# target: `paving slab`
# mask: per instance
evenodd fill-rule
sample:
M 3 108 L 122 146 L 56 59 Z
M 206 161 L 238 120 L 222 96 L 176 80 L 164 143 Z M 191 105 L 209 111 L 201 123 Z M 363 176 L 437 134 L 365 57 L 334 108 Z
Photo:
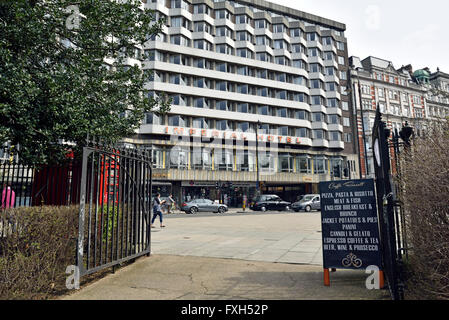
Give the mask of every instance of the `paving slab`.
M 365 276 L 363 271 L 340 271 L 331 274 L 331 286 L 326 288 L 323 284 L 322 268 L 318 266 L 275 263 L 201 257 L 160 255 L 138 259 L 135 263 L 120 270 L 63 298 L 65 300 L 202 300 L 377 300 L 390 298 L 386 290 L 367 290 L 365 286 Z

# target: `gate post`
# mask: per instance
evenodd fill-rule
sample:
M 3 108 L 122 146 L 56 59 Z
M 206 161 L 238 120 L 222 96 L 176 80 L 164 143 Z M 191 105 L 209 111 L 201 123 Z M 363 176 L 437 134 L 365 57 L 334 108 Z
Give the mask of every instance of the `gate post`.
M 92 151 L 85 147 L 83 149 L 83 155 L 81 176 L 80 197 L 79 222 L 78 238 L 77 245 L 77 249 L 76 264 L 78 268 L 80 277 L 82 276 L 85 270 L 84 265 L 83 256 L 84 258 L 84 235 L 85 213 L 86 196 L 87 182 L 87 172 L 88 158 Z

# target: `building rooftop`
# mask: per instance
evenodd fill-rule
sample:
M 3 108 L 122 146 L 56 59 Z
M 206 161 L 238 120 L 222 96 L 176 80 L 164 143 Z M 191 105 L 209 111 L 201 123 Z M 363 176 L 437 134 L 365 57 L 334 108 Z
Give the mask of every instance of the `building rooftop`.
M 262 0 L 235 0 L 235 2 L 254 7 L 262 9 L 268 9 L 272 11 L 277 12 L 280 14 L 287 15 L 303 20 L 307 22 L 317 24 L 322 26 L 336 29 L 340 31 L 346 31 L 346 25 L 342 23 L 329 19 L 288 7 L 276 4 L 268 1 Z

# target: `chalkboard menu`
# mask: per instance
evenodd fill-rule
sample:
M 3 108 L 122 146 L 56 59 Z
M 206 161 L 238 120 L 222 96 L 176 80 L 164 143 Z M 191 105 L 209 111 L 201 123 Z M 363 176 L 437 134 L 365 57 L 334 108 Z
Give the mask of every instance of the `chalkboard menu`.
M 325 269 L 337 268 L 344 269 L 364 269 L 370 265 L 374 265 L 381 268 L 381 248 L 379 234 L 377 210 L 374 184 L 374 180 L 360 180 L 325 182 L 320 183 L 322 226 L 323 248 L 323 260 Z

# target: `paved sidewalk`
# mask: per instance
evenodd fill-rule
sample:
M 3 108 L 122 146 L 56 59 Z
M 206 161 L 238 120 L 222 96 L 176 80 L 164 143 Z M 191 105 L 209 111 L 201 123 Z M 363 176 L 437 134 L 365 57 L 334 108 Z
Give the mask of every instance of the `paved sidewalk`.
M 270 212 L 265 214 L 255 213 L 241 215 L 234 213 L 229 213 L 224 215 L 200 216 L 187 215 L 183 216 L 175 215 L 168 216 L 164 222 L 168 227 L 164 229 L 153 229 L 152 238 L 152 252 L 156 254 L 163 254 L 238 259 L 271 262 L 322 265 L 322 246 L 320 213 L 280 213 Z M 158 221 L 154 225 L 159 226 Z
M 365 276 L 362 271 L 340 271 L 331 274 L 331 287 L 324 287 L 323 282 L 322 268 L 318 266 L 285 264 L 225 259 L 197 257 L 185 257 L 165 255 L 155 255 L 148 258 L 141 258 L 135 263 L 64 298 L 68 300 L 220 300 L 371 300 L 388 299 L 387 291 L 383 290 L 368 291 L 365 287 Z
M 170 300 L 177 299 L 196 300 L 200 299 L 225 300 L 229 299 L 256 300 L 298 300 L 309 299 L 318 300 L 389 299 L 386 290 L 368 291 L 365 286 L 366 274 L 362 271 L 349 271 L 339 270 L 331 275 L 331 287 L 324 287 L 322 266 L 320 213 L 289 213 L 241 214 L 232 213 L 223 215 L 196 216 L 186 215 L 168 215 L 164 222 L 168 228 L 160 229 L 157 221 L 157 228 L 152 230 L 152 256 L 139 259 L 137 262 L 66 297 L 66 299 L 105 299 Z

